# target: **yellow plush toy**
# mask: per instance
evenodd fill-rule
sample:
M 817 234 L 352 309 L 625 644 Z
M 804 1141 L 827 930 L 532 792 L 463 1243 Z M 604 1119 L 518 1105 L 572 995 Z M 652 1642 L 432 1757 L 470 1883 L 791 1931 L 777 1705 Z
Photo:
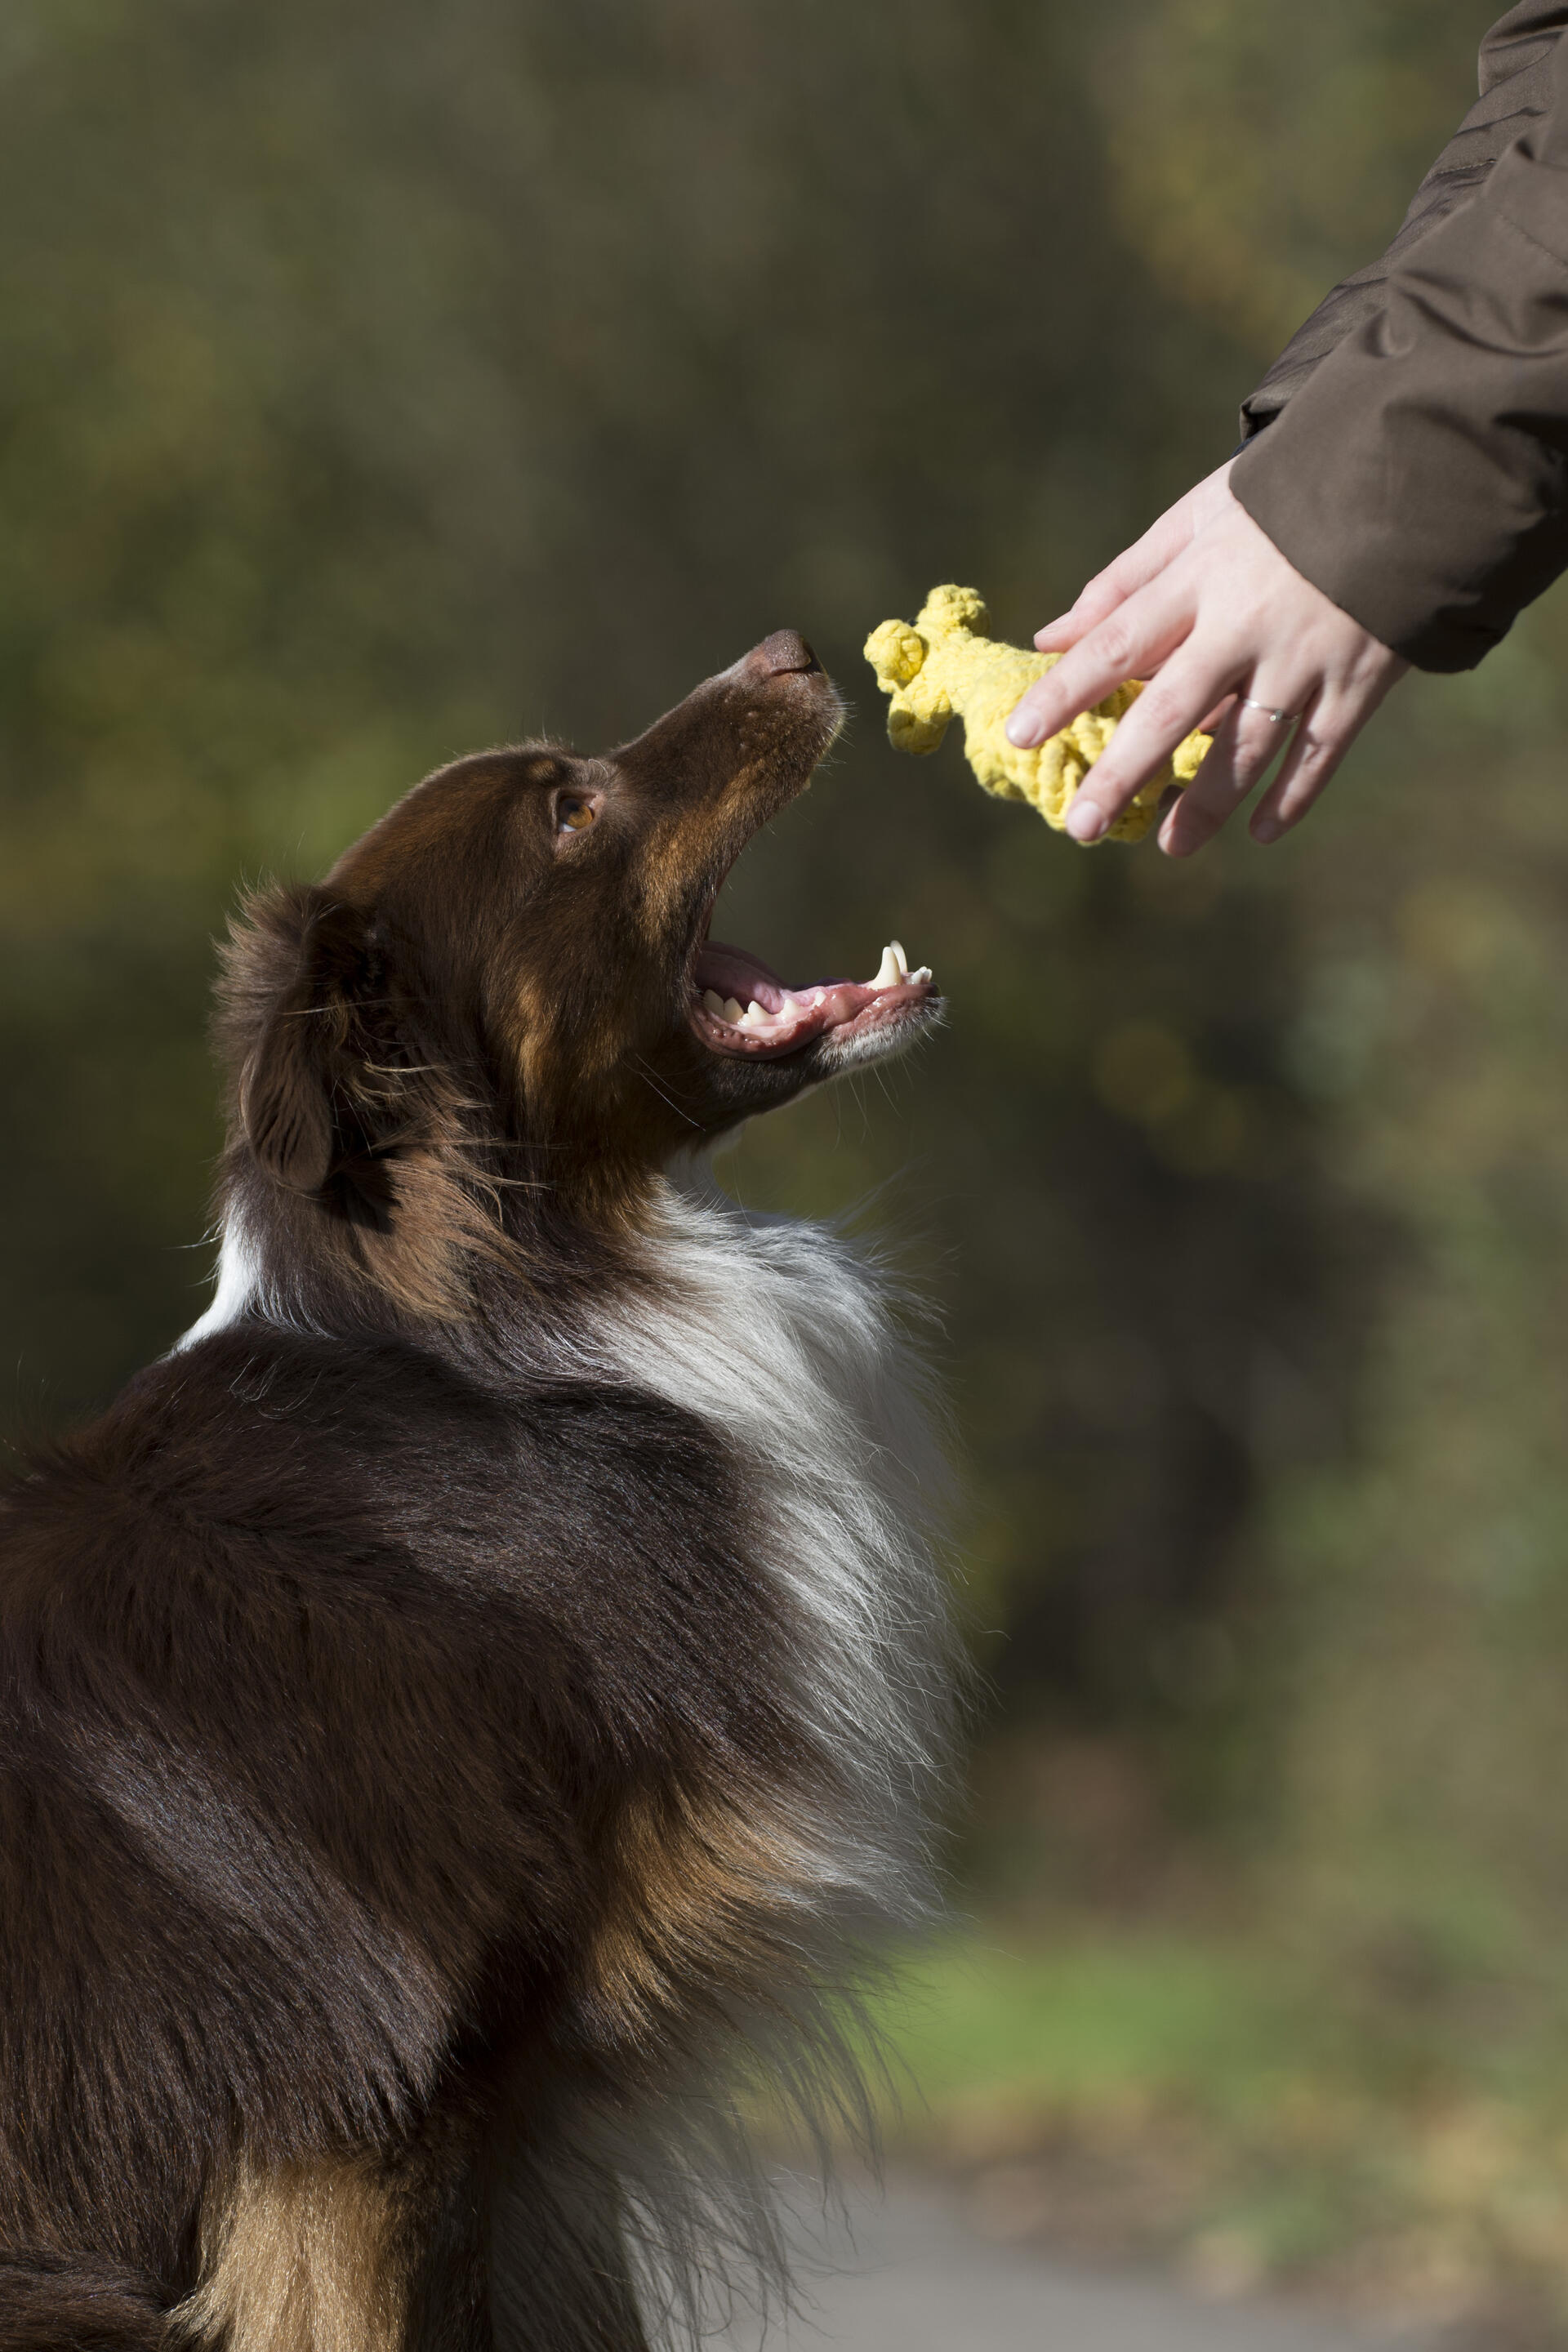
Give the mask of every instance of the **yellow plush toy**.
M 891 696 L 888 734 L 895 748 L 916 753 L 935 751 L 954 715 L 963 719 L 968 761 L 982 785 L 995 795 L 1028 801 L 1058 831 L 1085 773 L 1110 741 L 1119 720 L 1142 689 L 1131 681 L 1037 749 L 1018 749 L 1005 737 L 1005 721 L 1026 689 L 1055 665 L 1059 656 L 1026 651 L 986 637 L 987 608 L 973 588 L 944 584 L 931 591 L 913 626 L 898 620 L 884 621 L 868 639 L 864 649 L 883 690 Z M 1209 746 L 1209 737 L 1194 732 L 1179 746 L 1166 770 L 1144 786 L 1103 837 L 1132 842 L 1142 839 L 1155 821 L 1161 797 L 1171 784 L 1190 782 Z

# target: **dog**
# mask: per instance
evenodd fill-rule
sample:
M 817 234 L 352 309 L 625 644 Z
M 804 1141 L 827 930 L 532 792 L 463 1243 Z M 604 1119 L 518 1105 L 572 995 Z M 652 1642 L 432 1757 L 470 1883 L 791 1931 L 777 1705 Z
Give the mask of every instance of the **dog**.
M 772 2264 L 778 2240 L 742 2118 L 759 2084 L 826 2128 L 858 2098 L 842 2009 L 878 1930 L 924 1916 L 931 1896 L 930 1819 L 950 1726 L 951 1657 L 931 1515 L 942 1452 L 900 1318 L 877 1270 L 825 1231 L 752 1220 L 668 1175 L 746 1119 L 907 1046 L 942 1015 L 936 984 L 890 948 L 875 980 L 788 988 L 752 955 L 708 937 L 716 894 L 745 844 L 803 789 L 842 723 L 837 693 L 802 638 L 781 631 L 605 757 L 537 742 L 459 759 L 408 792 L 315 887 L 270 887 L 251 897 L 226 945 L 215 1035 L 229 1081 L 213 1305 L 93 1425 L 27 1457 L 0 1492 L 0 2336 L 6 2352 L 624 2352 L 697 2328 L 735 2259 Z

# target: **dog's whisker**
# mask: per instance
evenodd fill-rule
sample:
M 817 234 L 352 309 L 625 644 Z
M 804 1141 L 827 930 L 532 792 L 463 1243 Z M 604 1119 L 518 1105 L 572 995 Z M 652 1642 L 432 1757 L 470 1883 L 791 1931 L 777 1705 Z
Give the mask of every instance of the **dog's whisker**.
M 701 1132 L 701 1122 L 680 1108 L 660 1085 L 646 1057 L 639 1054 L 632 1055 L 633 1064 L 639 1071 L 645 1081 L 675 1113 L 697 1131 Z

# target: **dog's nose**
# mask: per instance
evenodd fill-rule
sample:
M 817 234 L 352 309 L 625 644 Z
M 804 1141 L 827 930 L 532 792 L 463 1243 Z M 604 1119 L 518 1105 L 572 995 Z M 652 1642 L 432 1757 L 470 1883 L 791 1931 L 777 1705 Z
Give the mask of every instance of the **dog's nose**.
M 815 671 L 820 667 L 813 650 L 802 635 L 793 630 L 782 630 L 771 634 L 746 656 L 744 666 L 759 677 Z

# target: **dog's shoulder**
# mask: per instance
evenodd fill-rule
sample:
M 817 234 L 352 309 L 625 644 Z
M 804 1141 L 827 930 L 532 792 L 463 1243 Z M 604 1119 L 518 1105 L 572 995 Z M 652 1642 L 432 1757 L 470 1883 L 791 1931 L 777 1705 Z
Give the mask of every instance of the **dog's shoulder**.
M 475 1378 L 443 1356 L 392 1336 L 342 1337 L 291 1330 L 256 1318 L 219 1330 L 138 1373 L 102 1416 L 72 1433 L 32 1449 L 0 1481 L 0 1557 L 26 1536 L 105 1535 L 158 1517 L 198 1528 L 247 1529 L 281 1544 L 299 1535 L 316 1544 L 339 1532 L 416 1542 L 446 1519 L 479 1510 L 491 1538 L 508 1518 L 599 1485 L 612 1485 L 621 1504 L 640 1482 L 656 1487 L 663 1503 L 687 1486 L 707 1506 L 725 1479 L 719 1447 L 697 1415 L 613 1372 L 575 1378 Z
M 98 1422 L 35 1453 L 0 1486 L 0 1643 L 10 1656 L 31 1655 L 41 1625 L 77 1656 L 111 1660 L 162 1687 L 248 1672 L 265 1684 L 315 1676 L 325 1655 L 384 1657 L 384 1671 L 411 1676 L 422 1654 L 431 1680 L 511 1693 L 508 1706 L 545 1706 L 624 1726 L 728 1705 L 737 1652 L 754 1657 L 777 1633 L 778 1596 L 751 1565 L 747 1504 L 724 1435 L 700 1416 L 614 1369 L 574 1376 L 484 1380 L 422 1348 L 391 1338 L 344 1339 L 291 1330 L 255 1318 L 215 1332 L 140 1373 Z

